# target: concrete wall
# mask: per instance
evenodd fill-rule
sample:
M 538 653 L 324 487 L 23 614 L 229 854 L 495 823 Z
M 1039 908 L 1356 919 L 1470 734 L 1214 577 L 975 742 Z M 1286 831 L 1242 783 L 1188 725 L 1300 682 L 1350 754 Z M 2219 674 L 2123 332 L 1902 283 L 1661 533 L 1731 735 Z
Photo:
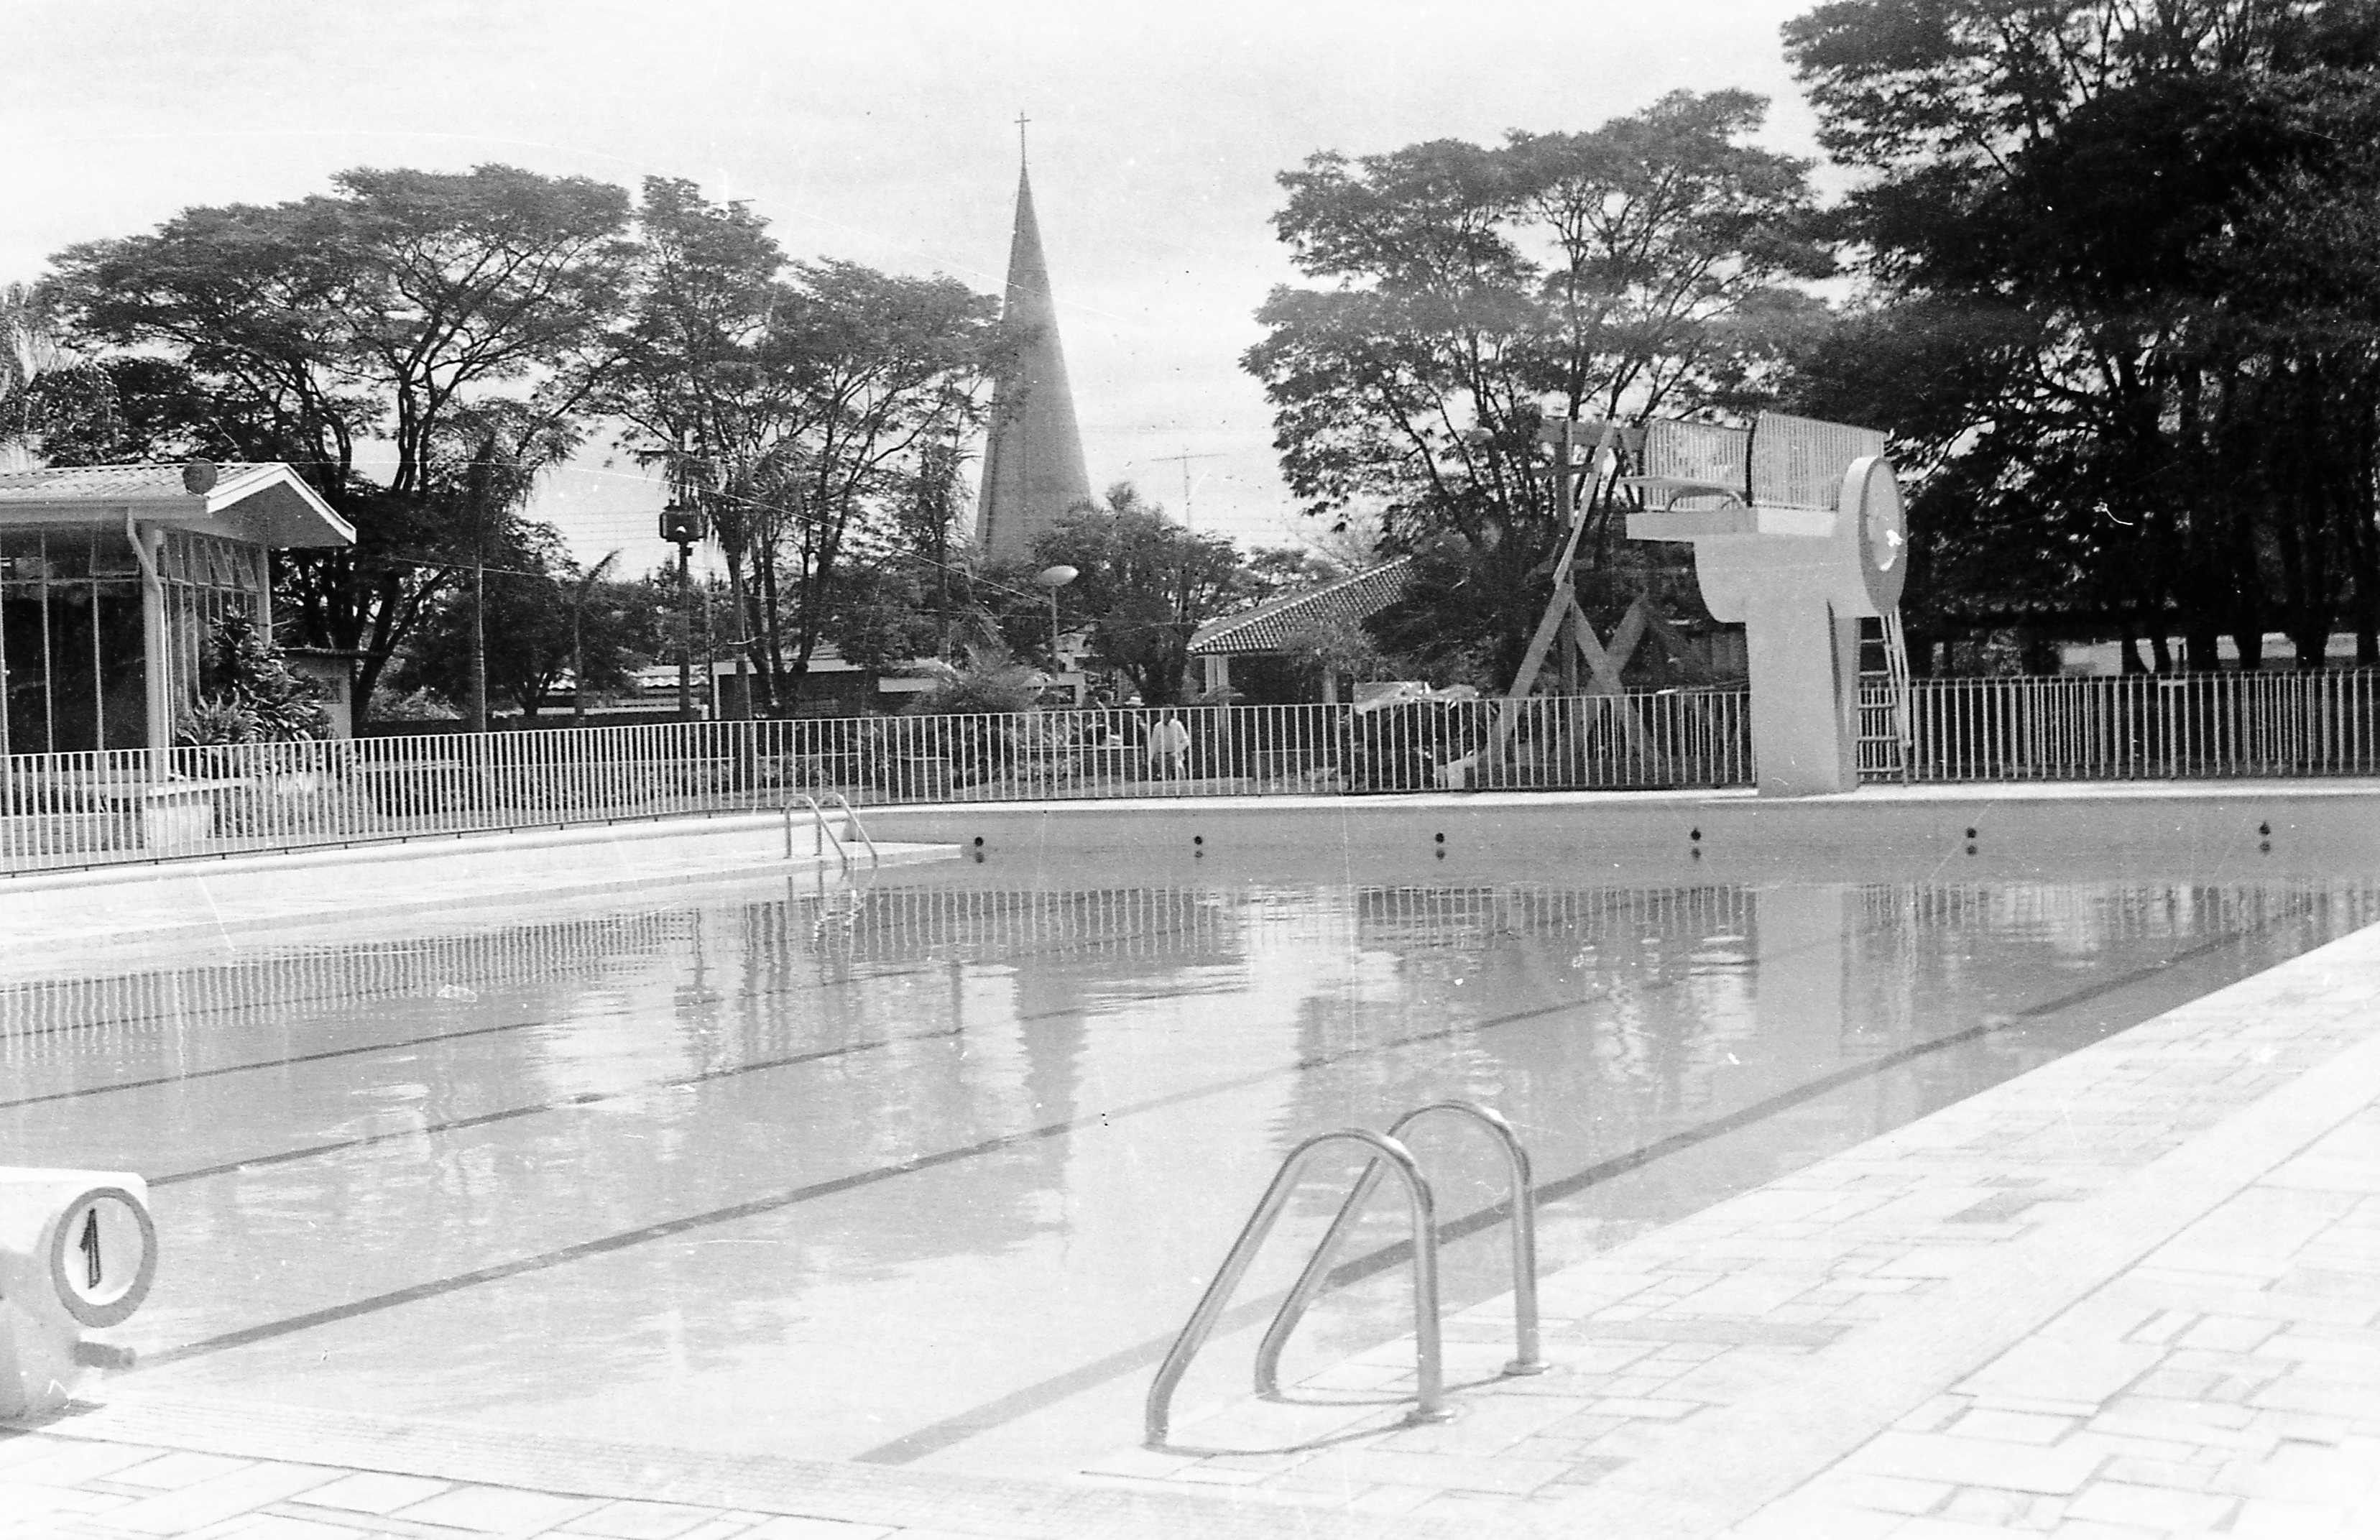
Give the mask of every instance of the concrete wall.
M 1694 883 L 1785 878 L 1884 881 L 2203 876 L 2226 879 L 2362 867 L 2380 875 L 2380 782 L 1867 789 L 1845 795 L 1786 800 L 1730 793 L 1524 794 L 1210 800 L 1176 799 L 862 809 L 868 831 L 880 839 L 957 843 L 968 858 L 1141 873 L 1135 885 L 1231 869 L 1303 871 L 1319 879 L 1383 880 L 1474 878 L 1518 868 L 1539 879 L 1556 868 L 1579 881 Z

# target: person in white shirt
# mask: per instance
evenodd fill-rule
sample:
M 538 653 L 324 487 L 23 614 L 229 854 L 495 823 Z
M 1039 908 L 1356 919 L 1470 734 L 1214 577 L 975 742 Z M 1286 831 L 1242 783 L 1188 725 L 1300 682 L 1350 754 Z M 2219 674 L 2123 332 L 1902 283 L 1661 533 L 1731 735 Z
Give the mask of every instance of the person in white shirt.
M 1185 776 L 1191 736 L 1185 725 L 1169 711 L 1148 729 L 1147 749 L 1149 774 L 1153 778 L 1171 778 Z

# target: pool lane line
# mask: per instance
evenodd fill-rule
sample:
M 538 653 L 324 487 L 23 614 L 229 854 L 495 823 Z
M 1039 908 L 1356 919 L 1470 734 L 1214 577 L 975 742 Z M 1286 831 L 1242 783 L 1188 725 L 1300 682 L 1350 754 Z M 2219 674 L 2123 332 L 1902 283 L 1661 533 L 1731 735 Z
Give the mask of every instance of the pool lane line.
M 642 1226 L 564 1247 L 193 1341 L 141 1357 L 139 1367 L 160 1366 L 233 1349 L 526 1274 L 544 1270 L 715 1225 L 752 1218 L 1099 1125 L 1112 1118 L 1135 1116 L 1324 1067 L 1342 1061 L 1427 1043 L 1571 1010 L 1594 1000 L 1563 1001 L 1378 1044 L 1358 1046 L 1116 1107 L 815 1182 L 763 1197 Z
M 1121 941 L 1186 933 L 1184 925 L 1167 926 L 1012 949 L 989 957 L 931 960 L 922 965 L 885 965 L 875 971 L 859 971 L 851 976 L 810 981 L 803 990 L 851 988 L 885 979 L 918 976 L 958 963 L 962 965 L 993 964 L 1016 956 L 1045 956 Z M 258 1002 L 232 1003 L 101 1017 L 0 1033 L 0 1038 L 26 1039 L 74 1032 L 200 1019 L 253 1008 Z M 268 1003 L 286 1007 L 370 1003 L 435 998 L 419 992 L 389 990 L 346 994 L 326 993 L 276 997 Z M 260 962 L 314 961 L 341 955 L 337 949 L 273 954 Z M 0 987 L 0 1000 L 60 982 L 45 978 Z M 106 981 L 161 976 L 200 970 L 187 967 L 104 976 Z M 729 997 L 742 1001 L 803 991 L 771 988 Z M 201 965 L 218 970 L 255 964 L 236 963 Z M 503 978 L 488 984 L 491 989 L 517 982 L 516 978 Z M 623 916 L 664 915 L 679 911 L 663 909 Z M 412 955 L 418 952 L 382 952 L 375 955 Z
M 608 1020 L 634 1019 L 636 1012 L 622 1008 L 581 1015 L 545 1015 L 516 1022 L 264 1060 L 0 1100 L 0 1111 L 45 1103 L 146 1088 L 252 1071 L 278 1069 L 303 1063 L 545 1026 L 577 1026 Z M 837 988 L 925 976 L 951 965 L 943 962 L 908 967 L 892 967 L 851 977 L 809 982 L 797 987 L 777 987 L 717 998 L 738 1003 L 813 993 L 821 988 Z M 22 1037 L 164 1018 L 119 1018 L 40 1028 Z M 1040 955 L 1081 944 L 1071 942 L 1013 951 L 1002 956 Z M 1103 940 L 1123 940 L 1179 932 L 1180 927 L 1121 934 Z M 1172 998 L 1203 991 L 1172 990 L 1165 993 L 1123 997 L 1128 999 Z M 382 1000 L 420 1000 L 434 996 L 389 994 L 379 997 Z M 1014 1018 L 1023 1022 L 1081 1012 L 1059 1012 Z M 200 1013 L 211 1014 L 238 1007 L 221 1007 Z M 325 997 L 315 997 L 308 1003 L 329 1003 Z
M 2178 952 L 2120 976 L 1848 1066 L 1714 1119 L 1532 1187 L 1532 1203 L 1544 1206 L 1719 1138 L 1929 1054 L 2034 1022 L 2155 977 L 2178 964 L 2262 934 L 2286 919 L 2305 917 L 2311 911 L 2303 906 Z M 893 1465 L 910 1463 L 1051 1406 L 1123 1375 L 1160 1363 L 1175 1339 L 1172 1335 L 1148 1340 L 911 1432 L 849 1458 L 857 1462 Z M 1407 1265 L 1414 1244 L 1404 1239 L 1340 1263 L 1326 1275 L 1325 1289 L 1342 1287 Z M 1464 1239 L 1504 1222 L 1512 1210 L 1509 1197 L 1435 1227 L 1440 1245 Z M 1256 1323 L 1287 1297 L 1282 1290 L 1231 1308 L 1217 1323 L 1227 1331 Z
M 876 1039 L 715 1068 L 691 1076 L 645 1082 L 610 1091 L 588 1092 L 461 1118 L 242 1158 L 146 1179 L 152 1188 L 325 1156 L 378 1144 L 469 1130 L 532 1115 L 697 1085 L 750 1073 L 797 1066 L 875 1049 L 963 1036 L 963 1026 Z M 1024 1024 L 1079 1013 L 1070 1010 L 1019 1014 L 1013 1020 Z M 1157 998 L 1181 998 L 1180 990 L 1169 994 L 1125 996 L 1132 1003 Z
M 142 1358 L 141 1366 L 158 1366 L 229 1350 L 574 1262 L 719 1224 L 747 1219 L 1060 1135 L 1116 1117 L 1135 1116 L 1348 1061 L 1568 1012 L 1608 997 L 1606 989 L 1580 999 L 1559 1001 L 1377 1044 L 1360 1045 L 1234 1077 L 813 1183 L 765 1197 L 640 1227 L 561 1248 L 188 1343 Z M 2008 1027 L 2108 992 L 2105 983 L 1840 1070 L 1827 1076 L 1535 1189 L 1551 1200 L 1703 1142 L 1924 1054 Z M 2216 939 L 2124 976 L 2124 982 L 2138 982 L 2183 961 L 2253 936 L 2303 912 L 2300 909 Z M 1360 1279 L 1395 1265 L 1411 1243 L 1399 1243 L 1333 1268 L 1332 1283 Z M 1500 1204 L 1440 1227 L 1457 1239 L 1495 1224 Z M 933 1448 L 946 1447 L 983 1428 L 971 1425 Z M 892 1450 L 933 1431 L 931 1426 L 879 1449 Z M 886 1462 L 901 1462 L 933 1451 L 923 1448 Z
M 564 1025 L 552 1018 L 542 1018 L 436 1033 L 411 1038 L 325 1049 L 271 1060 L 238 1063 L 0 1100 L 0 1111 L 198 1080 L 413 1048 L 450 1041 L 460 1041 L 544 1025 Z
M 443 1134 L 492 1125 L 519 1118 L 698 1085 L 747 1073 L 803 1065 L 879 1049 L 964 1036 L 964 1028 L 953 1027 L 886 1037 L 712 1069 L 690 1076 L 645 1083 L 612 1091 L 591 1091 L 417 1127 L 396 1129 L 237 1159 L 146 1179 L 152 1189 L 236 1172 L 312 1158 L 383 1143 Z

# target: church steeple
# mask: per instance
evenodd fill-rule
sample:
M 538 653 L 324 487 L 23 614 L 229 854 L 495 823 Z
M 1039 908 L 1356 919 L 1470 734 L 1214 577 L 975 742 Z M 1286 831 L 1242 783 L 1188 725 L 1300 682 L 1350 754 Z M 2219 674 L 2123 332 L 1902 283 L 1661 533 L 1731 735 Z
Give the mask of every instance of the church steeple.
M 1023 155 L 1023 120 L 1020 116 L 1020 174 L 1003 310 L 1004 325 L 1028 337 L 1010 374 L 996 389 L 984 464 L 977 528 L 978 545 L 993 557 L 1025 556 L 1035 536 L 1054 525 L 1071 505 L 1091 497 L 1077 423 L 1056 322 L 1056 309 Z

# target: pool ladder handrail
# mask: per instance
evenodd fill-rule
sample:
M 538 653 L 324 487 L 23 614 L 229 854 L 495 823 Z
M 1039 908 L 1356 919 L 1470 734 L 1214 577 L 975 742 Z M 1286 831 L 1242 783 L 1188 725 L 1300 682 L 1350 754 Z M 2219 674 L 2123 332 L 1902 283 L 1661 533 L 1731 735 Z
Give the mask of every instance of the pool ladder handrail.
M 867 830 L 856 808 L 842 792 L 829 793 L 829 802 L 843 812 L 845 820 L 844 832 L 846 836 L 856 836 L 868 851 L 871 871 L 881 867 L 880 855 L 876 843 Z
M 1509 1180 L 1510 1241 L 1514 1304 L 1515 1355 L 1500 1371 L 1509 1377 L 1544 1373 L 1537 1297 L 1532 1163 L 1511 1122 L 1491 1108 L 1464 1098 L 1446 1098 L 1412 1110 L 1390 1125 L 1387 1136 L 1397 1140 L 1416 1122 L 1434 1113 L 1452 1113 L 1479 1124 L 1494 1137 L 1504 1158 Z M 1255 1383 L 1258 1395 L 1278 1395 L 1278 1360 L 1304 1314 L 1326 1286 L 1336 1255 L 1384 1173 L 1377 1158 L 1358 1176 L 1330 1227 L 1269 1327 L 1256 1354 Z
M 1386 1160 L 1404 1185 L 1414 1242 L 1413 1256 L 1418 1400 L 1410 1421 L 1440 1422 L 1452 1416 L 1444 1404 L 1438 1303 L 1435 1197 L 1413 1154 L 1400 1142 L 1368 1129 L 1349 1128 L 1317 1134 L 1295 1146 L 1285 1158 L 1159 1369 L 1145 1404 L 1145 1443 L 1161 1449 L 1169 1428 L 1171 1398 L 1193 1358 L 1205 1342 L 1256 1253 L 1287 1205 L 1306 1165 L 1324 1147 L 1347 1141 L 1364 1146 L 1375 1152 L 1366 1170 Z
M 782 806 L 785 860 L 794 858 L 793 814 L 796 803 L 808 807 L 812 816 L 814 833 L 814 855 L 823 855 L 827 843 L 832 843 L 842 869 L 848 873 L 855 861 L 844 840 L 828 826 L 825 810 L 818 800 L 806 794 L 789 793 Z M 849 801 L 840 792 L 829 794 L 831 801 L 838 805 L 845 819 L 845 834 L 856 834 L 865 844 L 872 869 L 880 869 L 880 854 Z
M 1274 1317 L 1259 1350 L 1256 1388 L 1260 1394 L 1275 1393 L 1279 1353 L 1305 1309 L 1327 1281 L 1331 1257 L 1385 1170 L 1394 1170 L 1405 1189 L 1413 1247 L 1416 1396 L 1408 1424 L 1442 1422 L 1455 1414 L 1445 1405 L 1434 1191 L 1409 1148 L 1393 1135 L 1429 1111 L 1465 1113 L 1488 1127 L 1503 1146 L 1512 1181 L 1517 1354 L 1503 1371 L 1510 1376 L 1541 1372 L 1535 1275 L 1534 1211 L 1527 1155 L 1506 1120 L 1483 1105 L 1459 1099 L 1431 1103 L 1401 1117 L 1387 1134 L 1355 1127 L 1313 1134 L 1288 1154 L 1159 1369 L 1145 1403 L 1145 1443 L 1153 1449 L 1165 1446 L 1172 1395 L 1286 1204 L 1303 1170 L 1321 1148 L 1350 1141 L 1374 1152 L 1306 1267 Z

